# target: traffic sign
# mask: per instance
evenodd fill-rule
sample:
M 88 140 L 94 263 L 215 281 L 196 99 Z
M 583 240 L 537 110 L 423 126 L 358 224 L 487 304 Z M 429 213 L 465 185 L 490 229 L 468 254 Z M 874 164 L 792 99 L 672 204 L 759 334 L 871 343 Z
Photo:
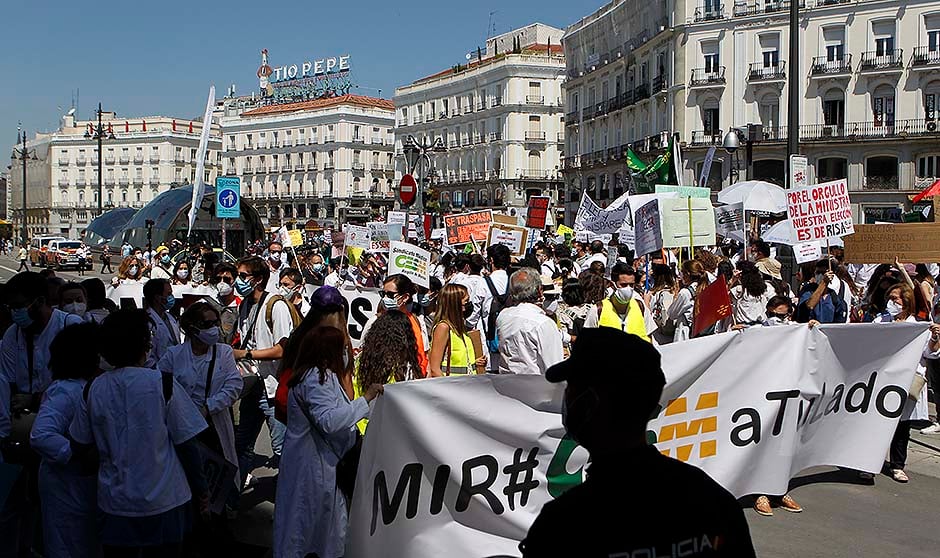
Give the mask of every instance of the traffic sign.
M 216 217 L 226 219 L 236 219 L 240 218 L 240 178 L 229 176 L 216 177 Z
M 399 189 L 400 199 L 403 204 L 409 205 L 415 201 L 417 190 L 417 183 L 413 175 L 409 174 L 404 174 L 400 180 Z

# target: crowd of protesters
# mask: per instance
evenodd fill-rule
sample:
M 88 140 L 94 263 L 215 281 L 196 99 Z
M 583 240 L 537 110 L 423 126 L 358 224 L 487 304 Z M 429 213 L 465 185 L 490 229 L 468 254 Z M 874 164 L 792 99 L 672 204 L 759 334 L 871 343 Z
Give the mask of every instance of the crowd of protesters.
M 770 246 L 757 238 L 744 247 L 730 244 L 689 252 L 664 250 L 638 256 L 614 237 L 609 242 L 546 238 L 517 259 L 502 244 L 469 251 L 443 250 L 439 243 L 424 243 L 433 252 L 428 287 L 419 286 L 406 276 L 386 274 L 386 254 L 339 251 L 323 238 L 287 250 L 279 241 L 253 245 L 233 263 L 204 246 L 161 245 L 150 252 L 125 244 L 115 277 L 108 285 L 94 277 L 75 284 L 32 272 L 21 272 L 1 287 L 0 325 L 5 331 L 0 349 L 0 433 L 4 460 L 24 468 L 0 513 L 0 534 L 13 555 L 42 541 L 47 556 L 177 556 L 195 552 L 240 512 L 240 494 L 253 485 L 252 471 L 262 465 L 279 470 L 274 521 L 274 556 L 342 556 L 360 443 L 372 404 L 386 384 L 462 374 L 542 374 L 568 357 L 570 348 L 585 329 L 613 327 L 656 346 L 708 335 L 728 335 L 752 327 L 876 322 L 939 321 L 936 264 L 844 265 L 841 248 L 833 248 L 823 259 L 801 265 L 792 286 Z M 884 472 L 899 483 L 909 481 L 904 471 L 911 428 L 940 432 L 927 415 L 927 389 L 938 385 L 932 358 L 940 357 L 940 326 L 935 325 L 908 404 L 891 445 Z M 377 291 L 381 301 L 366 325 L 357 351 L 349 335 L 346 289 Z M 701 331 L 694 329 L 704 291 L 716 281 L 725 283 L 731 314 Z M 231 465 L 220 496 L 203 472 L 207 451 Z M 142 283 L 142 309 L 120 308 L 107 295 L 112 289 Z M 776 497 L 756 495 L 755 509 L 770 516 L 775 505 L 794 513 L 802 509 L 789 494 Z M 180 287 L 208 287 L 209 294 L 186 305 L 173 294 Z M 274 456 L 259 462 L 254 448 L 264 425 Z

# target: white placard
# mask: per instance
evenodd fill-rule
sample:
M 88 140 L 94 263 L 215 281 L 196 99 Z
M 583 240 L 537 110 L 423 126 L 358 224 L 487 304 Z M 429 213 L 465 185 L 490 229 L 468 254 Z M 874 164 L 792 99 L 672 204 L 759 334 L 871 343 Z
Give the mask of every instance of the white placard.
M 812 240 L 824 240 L 830 237 L 841 237 L 854 233 L 853 219 L 847 182 L 845 179 L 808 186 L 787 191 L 788 217 L 794 229 L 794 242 L 804 242 Z

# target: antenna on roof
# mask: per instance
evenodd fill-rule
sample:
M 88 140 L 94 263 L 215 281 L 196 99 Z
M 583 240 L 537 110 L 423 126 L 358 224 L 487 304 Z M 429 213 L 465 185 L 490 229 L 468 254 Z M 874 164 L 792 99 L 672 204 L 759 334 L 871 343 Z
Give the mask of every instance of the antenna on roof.
M 489 17 L 487 27 L 486 36 L 486 40 L 496 35 L 496 24 L 494 16 L 499 12 L 495 10 L 490 12 L 489 13 Z

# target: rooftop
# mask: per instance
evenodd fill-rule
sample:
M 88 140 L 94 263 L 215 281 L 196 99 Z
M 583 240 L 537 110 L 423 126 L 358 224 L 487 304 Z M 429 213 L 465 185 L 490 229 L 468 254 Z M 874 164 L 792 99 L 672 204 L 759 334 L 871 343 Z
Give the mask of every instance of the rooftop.
M 392 100 L 349 94 L 342 96 L 291 103 L 268 105 L 246 111 L 241 114 L 242 117 L 247 117 L 314 110 L 344 105 L 349 105 L 367 108 L 375 108 L 392 111 L 395 109 Z

